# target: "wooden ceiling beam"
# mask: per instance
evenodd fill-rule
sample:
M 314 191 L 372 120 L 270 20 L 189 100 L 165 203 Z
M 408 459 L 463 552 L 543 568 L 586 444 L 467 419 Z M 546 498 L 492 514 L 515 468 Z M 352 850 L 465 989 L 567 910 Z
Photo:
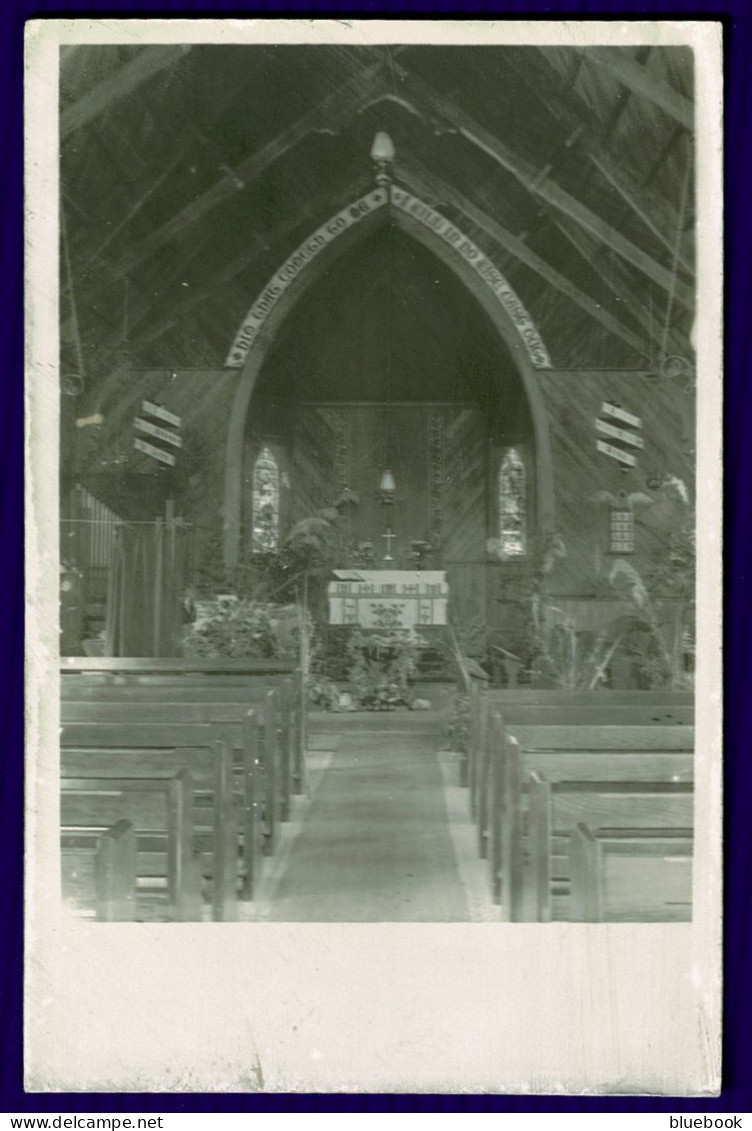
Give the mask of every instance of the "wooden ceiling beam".
M 166 163 L 164 168 L 141 195 L 118 224 L 114 226 L 101 243 L 96 248 L 91 258 L 91 263 L 100 263 L 105 261 L 105 252 L 127 227 L 151 196 L 179 167 L 183 161 L 187 160 L 198 144 L 197 134 L 190 125 L 185 132 L 187 136 L 179 136 L 176 140 L 174 129 L 170 130 L 169 140 L 165 138 L 164 150 L 166 157 Z M 204 131 L 211 128 L 233 104 L 237 95 L 237 91 L 228 86 L 222 97 L 213 102 L 209 114 L 202 119 L 202 127 Z
M 598 264 L 598 270 L 601 274 L 603 283 L 645 333 L 645 342 L 650 350 L 650 360 L 658 351 L 652 347 L 661 347 L 663 339 L 663 329 L 636 292 L 633 280 L 625 277 L 627 269 L 622 262 L 611 254 L 586 233 L 571 221 L 561 216 L 555 223 L 556 228 L 578 254 L 594 267 Z
M 647 342 L 636 335 L 606 311 L 595 299 L 581 291 L 510 232 L 469 201 L 415 161 L 399 162 L 406 183 L 421 195 L 444 200 L 464 214 L 473 223 L 522 262 L 611 331 L 624 340 L 643 357 L 648 354 Z M 292 221 L 278 225 L 269 232 L 263 244 L 258 241 L 213 276 L 210 284 L 192 292 L 183 301 L 172 305 L 169 316 L 140 333 L 135 328 L 130 337 L 135 348 L 141 348 L 169 332 L 181 318 L 206 301 L 207 297 L 248 269 L 258 257 L 270 247 L 285 243 L 306 215 L 310 215 L 312 226 L 323 210 L 323 201 Z M 352 186 L 341 198 L 330 205 L 334 209 L 368 187 L 370 180 Z
M 608 165 L 592 153 L 588 156 L 591 162 L 605 179 L 609 182 L 627 206 L 642 222 L 671 254 L 675 254 L 675 243 L 666 238 L 633 194 L 623 186 Z M 679 261 L 683 268 L 693 277 L 695 268 L 685 255 L 679 255 Z
M 233 258 L 220 270 L 214 273 L 206 285 L 192 290 L 184 299 L 171 305 L 169 315 L 152 325 L 147 325 L 143 333 L 134 329 L 132 340 L 136 348 L 149 344 L 171 330 L 179 320 L 203 303 L 221 287 L 231 282 L 271 250 L 281 247 L 285 247 L 290 237 L 306 220 L 310 221 L 311 231 L 328 216 L 365 192 L 373 183 L 369 174 L 351 183 L 343 192 L 334 197 L 327 193 L 310 202 L 292 218 L 274 226 L 265 233 L 263 239 L 255 238 L 250 247 L 246 246 L 241 254 Z M 260 290 L 265 280 L 260 279 L 258 286 Z M 248 300 L 250 305 L 255 296 L 251 295 Z M 280 263 L 284 253 L 279 254 Z
M 499 247 L 503 248 L 597 321 L 636 350 L 642 358 L 650 351 L 646 340 L 640 337 L 613 316 L 595 299 L 580 289 L 509 230 L 433 172 L 428 172 L 413 158 L 398 157 L 397 170 L 402 174 L 407 185 L 420 195 L 440 194 L 440 199 L 449 204 L 492 239 Z
M 634 298 L 632 291 L 625 285 L 618 268 L 624 270 L 622 262 L 609 254 L 607 249 L 567 217 L 561 216 L 549 217 L 553 228 L 570 246 L 577 257 L 597 275 L 597 286 L 605 291 L 621 313 L 630 316 L 633 323 L 640 327 L 644 334 L 643 340 L 645 350 L 651 351 L 653 346 L 658 340 L 658 332 L 640 305 Z
M 536 68 L 522 67 L 512 52 L 509 58 L 510 65 L 529 89 L 531 96 L 537 97 L 555 119 L 567 130 L 582 129 L 580 149 L 586 153 L 589 161 L 619 195 L 623 201 L 670 253 L 674 254 L 673 242 L 663 234 L 651 215 L 654 203 L 644 192 L 646 185 L 641 185 L 626 175 L 623 169 L 614 164 L 608 149 L 609 134 L 603 131 L 603 124 L 587 102 L 565 83 L 544 49 L 539 49 L 538 54 L 544 66 Z M 694 265 L 685 257 L 681 257 L 680 262 L 690 275 L 694 275 Z M 686 136 L 685 131 L 677 129 L 679 136 Z M 581 63 L 584 55 L 578 54 L 577 59 Z
M 557 211 L 569 217 L 653 281 L 668 293 L 672 288 L 672 273 L 626 238 L 615 228 L 549 178 L 540 178 L 529 169 L 515 174 L 528 190 L 543 199 Z M 502 158 L 494 144 L 490 144 L 475 132 L 462 128 L 461 133 L 495 159 L 508 171 L 513 171 L 508 162 Z M 676 281 L 676 296 L 678 301 L 688 309 L 694 309 L 694 291 L 682 282 Z
M 118 274 L 127 274 L 162 246 L 182 233 L 223 202 L 238 193 L 238 180 L 247 185 L 258 177 L 310 133 L 322 124 L 326 124 L 329 117 L 346 119 L 354 114 L 363 99 L 372 97 L 376 81 L 383 69 L 384 62 L 380 61 L 350 77 L 286 129 L 235 167 L 232 178 L 225 175 L 200 196 L 182 209 L 128 252 L 115 267 Z
M 648 188 L 656 178 L 681 140 L 686 139 L 691 147 L 693 142 L 691 137 L 680 127 L 676 127 L 663 148 L 657 159 L 648 172 L 642 182 L 642 188 Z
M 542 177 L 537 169 L 474 119 L 423 81 L 405 70 L 400 64 L 394 64 L 404 90 L 416 104 L 416 110 L 420 113 L 421 106 L 454 128 L 474 146 L 486 154 L 507 173 L 512 175 L 529 192 L 545 201 L 556 210 L 569 216 L 661 287 L 668 292 L 674 291 L 676 300 L 690 310 L 694 310 L 694 290 L 679 280 L 675 280 L 672 272 L 624 236 L 610 224 L 548 177 Z
M 266 241 L 255 237 L 244 249 L 241 255 L 234 258 L 223 268 L 212 275 L 211 280 L 201 287 L 192 289 L 183 300 L 170 304 L 169 315 L 141 330 L 134 328 L 133 341 L 137 350 L 149 344 L 166 334 L 187 314 L 204 304 L 222 287 L 226 285 L 248 268 L 267 251 Z M 281 225 L 269 232 L 275 239 L 282 238 L 293 226 L 288 223 L 285 227 Z
M 622 48 L 604 48 L 587 48 L 582 51 L 585 62 L 606 70 L 626 88 L 649 101 L 690 131 L 694 131 L 694 108 L 693 103 L 671 87 L 654 76 L 647 68 L 625 54 Z
M 131 60 L 123 65 L 114 75 L 100 83 L 63 110 L 60 116 L 60 139 L 64 139 L 101 115 L 115 102 L 131 93 L 148 80 L 166 68 L 172 66 L 184 58 L 191 48 L 188 44 L 176 46 L 147 46 Z
M 405 183 L 420 195 L 445 201 L 464 215 L 476 226 L 558 290 L 584 309 L 590 315 L 636 350 L 643 357 L 647 357 L 648 347 L 646 342 L 603 309 L 595 299 L 581 291 L 510 232 L 483 211 L 414 159 L 400 159 L 399 168 Z M 172 306 L 169 317 L 132 335 L 134 347 L 141 348 L 169 332 L 181 318 L 203 303 L 209 295 L 241 274 L 257 259 L 262 249 L 256 245 L 231 261 L 222 271 L 212 276 L 211 284 L 192 293 L 179 303 Z M 321 200 L 292 222 L 281 224 L 269 232 L 264 242 L 264 249 L 284 244 L 299 225 L 304 215 L 310 215 L 312 225 L 326 207 Z M 365 190 L 371 182 L 365 179 L 349 188 L 338 201 L 333 201 L 328 205 L 335 209 L 353 195 Z
M 165 287 L 176 281 L 190 263 L 201 251 L 209 240 L 211 234 L 205 231 L 200 239 L 192 241 L 184 246 L 171 257 L 166 269 L 157 273 L 156 278 L 145 277 L 139 279 L 137 288 L 130 288 L 134 293 L 129 302 L 128 317 L 129 321 L 128 334 L 130 339 L 132 328 L 146 316 Z M 110 353 L 118 348 L 123 344 L 125 333 L 124 321 L 118 318 L 115 324 L 108 323 L 108 331 L 98 348 L 103 354 Z M 61 326 L 61 339 L 66 340 L 73 332 L 73 321 L 69 316 Z M 118 281 L 110 278 L 106 267 L 99 273 L 107 277 L 109 285 L 116 285 Z M 96 284 L 92 283 L 91 288 L 93 292 Z M 93 302 L 90 309 L 95 310 Z M 82 304 L 79 297 L 79 309 Z

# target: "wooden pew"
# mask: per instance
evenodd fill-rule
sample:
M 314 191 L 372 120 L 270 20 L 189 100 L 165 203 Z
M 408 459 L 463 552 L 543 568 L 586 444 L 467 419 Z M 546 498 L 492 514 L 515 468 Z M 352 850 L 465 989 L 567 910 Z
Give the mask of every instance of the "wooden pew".
M 72 758 L 73 765 L 66 765 L 66 752 L 62 751 L 61 820 L 62 834 L 70 848 L 76 839 L 81 844 L 111 823 L 126 820 L 135 832 L 137 849 L 137 876 L 161 877 L 166 883 L 166 906 L 161 917 L 167 920 L 194 921 L 201 918 L 201 895 L 198 865 L 194 856 L 193 788 L 190 773 L 184 770 L 168 777 L 155 775 L 145 778 L 119 778 L 108 775 L 77 774 L 82 759 Z
M 293 761 L 292 751 L 293 735 L 287 703 L 279 704 L 279 692 L 269 689 L 256 704 L 258 717 L 254 748 L 248 746 L 248 733 L 244 729 L 244 720 L 248 710 L 248 700 L 239 704 L 206 702 L 175 703 L 163 701 L 139 701 L 78 702 L 65 699 L 61 705 L 63 723 L 91 723 L 110 724 L 130 723 L 136 715 L 141 723 L 157 726 L 172 726 L 178 719 L 181 726 L 209 724 L 216 726 L 220 734 L 235 752 L 239 767 L 254 759 L 256 767 L 255 796 L 258 816 L 263 816 L 266 827 L 266 852 L 273 853 L 278 835 L 278 821 L 289 820 Z
M 60 666 L 62 673 L 91 673 L 138 676 L 150 674 L 166 675 L 175 674 L 182 676 L 189 673 L 235 675 L 240 677 L 260 675 L 289 674 L 298 668 L 297 660 L 199 657 L 63 657 Z
M 529 908 L 523 909 L 523 865 L 525 849 L 533 857 L 532 837 L 538 835 L 537 848 L 526 884 L 534 893 L 535 914 L 541 914 L 540 893 L 550 891 L 550 854 L 544 854 L 542 844 L 547 842 L 543 815 L 551 805 L 542 802 L 539 793 L 527 788 L 533 772 L 547 781 L 549 788 L 564 789 L 567 785 L 584 796 L 608 795 L 612 803 L 628 812 L 628 802 L 616 798 L 637 794 L 636 808 L 646 815 L 656 805 L 646 799 L 652 794 L 683 794 L 690 797 L 689 819 L 683 822 L 691 827 L 691 785 L 693 778 L 694 728 L 675 726 L 507 727 L 498 712 L 493 717 L 488 743 L 491 771 L 486 791 L 489 816 L 488 840 L 493 896 L 498 902 L 503 888 L 505 905 L 512 919 L 531 915 Z M 642 818 L 635 818 L 635 828 L 644 824 Z
M 102 833 L 96 852 L 95 873 L 97 919 L 105 922 L 128 921 L 134 918 L 136 883 L 136 835 L 132 822 L 121 820 Z
M 136 836 L 134 827 L 128 820 L 122 819 L 104 830 L 92 843 L 81 844 L 63 835 L 61 842 L 62 886 L 64 899 L 80 913 L 89 914 L 100 922 L 132 921 L 135 917 L 136 901 Z
M 182 702 L 210 702 L 218 704 L 252 704 L 261 700 L 268 690 L 284 686 L 289 677 L 284 677 L 273 681 L 261 680 L 250 683 L 226 682 L 220 677 L 210 679 L 182 680 L 173 679 L 147 683 L 122 683 L 91 681 L 85 677 L 61 679 L 61 701 L 89 702 L 158 703 L 163 701 Z
M 195 791 L 203 790 L 211 799 L 211 817 L 201 821 L 203 813 L 200 803 L 195 810 L 196 825 L 207 834 L 211 850 L 213 917 L 218 920 L 233 919 L 236 913 L 238 866 L 238 833 L 236 808 L 233 794 L 234 780 L 232 748 L 218 733 L 216 727 L 208 724 L 147 724 L 69 723 L 62 726 L 61 754 L 70 770 L 79 777 L 128 778 L 146 778 L 164 776 L 186 770 L 190 771 Z
M 561 865 L 566 859 L 566 843 L 573 829 L 582 824 L 621 838 L 626 855 L 630 841 L 643 848 L 651 841 L 663 842 L 672 835 L 690 836 L 693 823 L 693 791 L 691 783 L 627 782 L 562 782 L 553 784 L 534 771 L 529 778 L 529 821 L 527 843 L 529 847 L 529 874 L 528 897 L 512 903 L 510 909 L 513 919 L 531 918 L 535 921 L 547 922 L 567 907 L 566 898 L 569 876 Z M 563 917 L 569 918 L 569 912 L 565 909 Z
M 676 690 L 668 688 L 649 690 L 614 690 L 606 688 L 595 690 L 561 689 L 534 689 L 522 686 L 514 688 L 488 688 L 482 694 L 500 708 L 512 705 L 528 706 L 541 705 L 581 706 L 599 702 L 604 705 L 627 706 L 665 705 L 686 707 L 694 705 L 695 693 L 691 690 Z
M 570 901 L 569 920 L 581 922 L 662 922 L 690 921 L 692 916 L 692 837 L 685 835 L 654 837 L 648 840 L 593 833 L 586 823 L 578 823 L 569 840 Z
M 603 725 L 694 725 L 693 693 L 689 692 L 657 691 L 528 691 L 520 689 L 481 691 L 475 687 L 470 694 L 469 738 L 467 756 L 460 771 L 460 783 L 469 785 L 469 812 L 478 820 L 479 849 L 485 856 L 487 823 L 487 799 L 483 796 L 490 770 L 490 754 L 485 745 L 489 716 L 495 710 L 501 710 L 507 725 L 585 725 L 591 723 Z
M 93 681 L 85 674 L 68 676 L 61 680 L 61 696 L 63 704 L 108 703 L 135 704 L 144 706 L 144 718 L 156 720 L 157 705 L 168 703 L 205 704 L 206 719 L 210 721 L 237 721 L 244 711 L 265 701 L 270 690 L 275 690 L 278 701 L 276 707 L 283 780 L 286 784 L 282 791 L 283 819 L 287 819 L 290 793 L 301 794 L 305 789 L 305 708 L 302 682 L 299 673 L 274 677 L 226 677 L 220 674 L 204 676 L 200 673 L 184 677 L 158 675 L 150 682 L 130 682 L 130 677 L 123 683 Z M 82 706 L 79 714 L 68 716 L 77 719 L 96 716 L 84 716 Z M 232 705 L 237 707 L 240 716 L 229 713 Z M 227 709 L 225 715 L 218 709 L 223 704 Z M 195 710 L 190 718 L 200 721 Z
M 133 689 L 125 689 L 126 694 L 121 695 L 109 688 L 110 698 L 81 701 L 65 698 L 60 706 L 63 722 L 130 722 L 136 712 L 140 721 L 146 723 L 169 723 L 174 719 L 184 723 L 206 723 L 223 724 L 223 732 L 232 739 L 235 750 L 244 750 L 242 724 L 247 710 L 253 706 L 262 709 L 276 738 L 270 749 L 276 752 L 278 764 L 269 764 L 267 773 L 274 778 L 274 794 L 278 795 L 278 803 L 271 816 L 272 826 L 271 839 L 275 839 L 275 813 L 279 809 L 279 820 L 289 820 L 295 761 L 295 727 L 290 700 L 291 687 L 284 685 L 278 689 L 256 691 L 253 696 L 244 695 L 240 701 L 218 702 L 209 699 L 209 692 L 202 689 L 201 698 L 182 689 L 180 695 L 164 692 L 160 696 L 143 698 L 129 694 Z
M 492 706 L 501 710 L 507 722 L 519 725 L 588 725 L 592 724 L 609 725 L 642 725 L 669 726 L 694 724 L 694 706 L 670 707 L 665 704 L 660 705 L 622 704 L 617 705 L 601 704 L 564 705 L 560 704 L 526 705 L 496 705 L 491 698 Z
M 486 808 L 482 793 L 490 768 L 489 754 L 484 745 L 489 715 L 497 710 L 501 711 L 507 724 L 524 725 L 585 725 L 590 723 L 606 725 L 694 725 L 694 697 L 692 692 L 656 691 L 534 691 L 519 688 L 481 691 L 476 685 L 470 692 L 469 748 L 461 768 L 461 783 L 470 786 L 469 804 L 472 817 L 480 816 L 479 838 L 481 849 L 485 855 L 484 841 Z
M 560 703 L 543 701 L 534 707 L 525 706 L 521 708 L 512 703 L 502 711 L 505 728 L 518 736 L 527 749 L 535 749 L 539 744 L 535 736 L 537 727 L 561 727 L 562 741 L 556 741 L 553 730 L 547 731 L 550 750 L 569 748 L 574 754 L 575 748 L 570 744 L 577 741 L 577 728 L 598 727 L 606 745 L 603 749 L 610 749 L 619 727 L 628 727 L 635 736 L 635 728 L 642 727 L 652 736 L 648 741 L 655 745 L 654 728 L 660 730 L 661 738 L 657 746 L 669 751 L 679 747 L 691 754 L 693 743 L 692 727 L 693 713 L 691 704 L 675 710 L 670 705 L 632 703 L 605 703 L 600 700 L 609 693 L 589 693 L 593 702 L 572 706 Z M 476 819 L 479 852 L 483 859 L 487 856 L 490 814 L 490 783 L 492 752 L 488 737 L 490 733 L 489 718 L 496 710 L 494 693 L 488 693 L 475 707 L 476 713 L 471 722 L 471 747 L 469 773 L 471 815 Z M 613 692 L 614 696 L 654 695 L 648 692 Z M 536 764 L 544 773 L 552 768 L 546 764 Z M 582 753 L 591 744 L 583 737 Z M 689 723 L 680 723 L 679 718 L 690 719 Z M 579 779 L 581 772 L 575 772 L 575 780 Z M 686 772 L 686 761 L 680 772 Z

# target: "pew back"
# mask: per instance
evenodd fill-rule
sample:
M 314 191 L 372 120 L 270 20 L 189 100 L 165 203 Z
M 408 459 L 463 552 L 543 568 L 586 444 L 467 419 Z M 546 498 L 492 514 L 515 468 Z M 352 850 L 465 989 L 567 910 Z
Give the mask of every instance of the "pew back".
M 118 778 L 111 775 L 73 774 L 63 758 L 61 787 L 61 825 L 63 837 L 69 848 L 83 848 L 86 839 L 106 830 L 109 825 L 120 826 L 125 821 L 135 832 L 137 851 L 137 876 L 156 877 L 165 883 L 166 908 L 157 905 L 158 917 L 183 921 L 200 919 L 200 880 L 194 861 L 193 789 L 190 773 L 184 769 L 169 777 Z M 149 891 L 141 894 L 147 897 L 146 915 L 150 917 L 149 895 L 161 898 L 162 892 L 151 884 Z
M 502 717 L 507 730 L 515 735 L 524 751 L 540 750 L 581 752 L 640 751 L 692 751 L 694 746 L 694 727 L 689 725 L 660 726 L 651 724 L 640 724 L 626 723 L 615 725 L 597 722 L 578 725 L 552 723 L 540 725 L 517 724 L 502 713 Z
M 557 839 L 582 820 L 594 826 L 638 829 L 648 827 L 691 828 L 694 728 L 686 726 L 640 725 L 507 725 L 500 712 L 487 713 L 480 730 L 483 758 L 479 763 L 477 815 L 481 851 L 489 856 L 493 897 L 500 902 L 503 890 L 505 910 L 511 919 L 550 918 L 552 869 L 558 881 L 567 882 L 558 858 L 567 854 Z M 527 788 L 534 777 L 537 786 Z
M 136 837 L 134 828 L 128 820 L 120 819 L 94 839 L 90 838 L 84 843 L 63 833 L 61 837 L 61 874 L 63 899 L 67 906 L 77 914 L 105 922 L 129 921 L 135 919 L 136 901 Z
M 580 822 L 570 835 L 569 853 L 571 885 L 570 918 L 574 921 L 598 922 L 655 921 L 687 921 L 691 919 L 692 879 L 692 838 L 688 836 L 640 841 L 594 834 L 587 824 Z
M 208 733 L 223 740 L 237 756 L 240 792 L 245 790 L 240 781 L 249 775 L 243 767 L 251 767 L 254 775 L 254 793 L 257 819 L 264 819 L 266 852 L 273 853 L 277 840 L 279 822 L 289 819 L 294 765 L 292 745 L 294 737 L 286 704 L 279 705 L 277 691 L 266 691 L 259 705 L 263 719 L 258 721 L 254 733 L 244 727 L 249 705 L 201 703 L 172 704 L 167 702 L 139 704 L 137 710 L 138 724 L 132 723 L 136 710 L 133 705 L 119 702 L 80 703 L 69 701 L 62 703 L 63 741 L 76 745 L 91 745 L 91 741 L 78 739 L 87 734 L 86 727 L 95 727 L 93 742 L 111 745 L 123 734 L 131 734 L 131 738 L 122 741 L 122 745 L 157 747 L 205 745 Z
M 492 708 L 500 709 L 507 723 L 511 725 L 604 725 L 608 726 L 629 725 L 661 726 L 694 725 L 694 706 L 689 705 L 670 708 L 665 705 L 635 705 L 610 704 L 566 705 L 562 704 L 523 706 L 517 704 L 499 705 L 490 700 Z
M 137 675 L 152 674 L 181 676 L 192 673 L 203 675 L 221 674 L 241 677 L 265 676 L 277 674 L 289 674 L 297 669 L 297 660 L 232 658 L 228 657 L 66 657 L 61 662 L 60 669 L 62 674 L 71 673 Z
M 217 723 L 240 724 L 249 708 L 265 703 L 266 693 L 237 702 L 196 701 L 195 695 L 184 702 L 163 694 L 159 701 L 140 701 L 136 700 L 64 701 L 61 705 L 61 715 L 63 723 L 132 723 L 136 715 L 140 724 L 205 723 Z M 228 732 L 237 733 L 230 726 Z
M 281 791 L 282 819 L 287 819 L 290 794 L 305 792 L 305 714 L 299 682 L 284 676 L 271 688 L 266 680 L 227 686 L 217 686 L 218 676 L 191 682 L 184 680 L 167 686 L 160 675 L 154 685 L 133 685 L 91 684 L 84 676 L 62 679 L 62 721 L 131 721 L 136 709 L 141 722 L 158 722 L 176 719 L 186 722 L 241 722 L 245 711 L 267 703 L 270 690 L 278 697 L 275 707 L 279 731 L 278 744 L 282 761 L 281 774 L 285 786 Z
M 169 774 L 187 770 L 191 775 L 193 789 L 203 789 L 211 807 L 211 815 L 199 806 L 195 807 L 194 826 L 209 833 L 213 918 L 221 920 L 235 917 L 238 852 L 237 814 L 233 794 L 233 760 L 230 745 L 218 735 L 217 728 L 209 725 L 164 725 L 76 723 L 62 726 L 61 757 L 67 772 L 73 776 L 131 780 L 135 778 L 163 778 Z
M 649 749 L 671 752 L 682 749 L 687 755 L 692 752 L 694 711 L 692 696 L 685 693 L 658 692 L 538 692 L 534 693 L 490 692 L 482 693 L 476 690 L 471 694 L 467 768 L 462 774 L 470 788 L 470 809 L 477 822 L 480 854 L 486 857 L 489 822 L 489 777 L 491 770 L 491 753 L 488 742 L 490 716 L 500 710 L 506 728 L 516 735 L 526 750 L 568 751 L 573 755 L 592 751 L 595 755 L 620 748 L 627 754 Z M 572 761 L 574 777 L 589 772 L 587 760 Z M 689 760 L 685 759 L 671 771 L 685 779 L 689 771 Z M 631 751 L 622 745 L 622 730 L 629 727 L 632 743 Z M 552 760 L 542 757 L 538 766 L 544 774 L 552 769 Z M 656 741 L 656 728 L 660 729 L 660 738 Z
M 690 837 L 693 823 L 693 796 L 691 782 L 551 782 L 534 770 L 529 777 L 529 799 L 527 837 L 529 875 L 526 894 L 517 889 L 518 902 L 512 909 L 512 917 L 549 921 L 554 917 L 570 917 L 568 856 L 567 848 L 571 834 L 580 824 L 606 836 L 614 843 L 619 842 L 624 858 L 631 853 L 644 860 L 649 860 L 648 846 L 662 844 L 675 839 L 685 840 Z M 645 875 L 652 865 L 643 863 L 630 866 L 630 873 Z
M 504 711 L 504 707 L 515 706 L 527 707 L 532 706 L 546 707 L 558 705 L 565 706 L 635 706 L 639 707 L 661 705 L 669 708 L 693 706 L 695 698 L 694 692 L 667 689 L 645 690 L 620 690 L 604 689 L 592 691 L 572 689 L 535 689 L 519 687 L 515 688 L 492 688 L 482 693 L 497 709 Z
M 236 704 L 259 701 L 269 689 L 283 687 L 288 681 L 287 677 L 272 681 L 237 682 L 227 683 L 217 677 L 210 680 L 200 679 L 162 680 L 150 683 L 129 683 L 93 682 L 83 678 L 62 679 L 61 684 L 61 701 L 89 702 L 158 703 L 165 701 L 190 703 L 195 701 Z

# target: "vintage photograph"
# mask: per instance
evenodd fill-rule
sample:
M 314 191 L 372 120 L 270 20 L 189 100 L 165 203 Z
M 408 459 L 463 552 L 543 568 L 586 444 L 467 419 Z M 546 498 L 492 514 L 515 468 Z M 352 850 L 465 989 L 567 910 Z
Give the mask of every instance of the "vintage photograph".
M 280 21 L 229 30 L 223 21 L 72 22 L 39 31 L 27 112 L 35 290 L 30 466 L 34 511 L 32 588 L 54 612 L 29 619 L 45 643 L 31 696 L 36 745 L 30 761 L 32 923 L 54 909 L 57 937 L 75 941 L 39 960 L 57 1017 L 71 989 L 74 951 L 90 956 L 83 994 L 121 994 L 119 963 L 137 971 L 138 1017 L 153 1018 L 167 986 L 162 938 L 208 1018 L 225 1001 L 224 1022 L 172 1033 L 184 1074 L 117 1038 L 139 1071 L 105 1068 L 110 1029 L 90 1045 L 81 1088 L 108 1077 L 180 1090 L 201 1061 L 204 1087 L 225 1077 L 210 1058 L 232 1044 L 241 1090 L 420 1085 L 708 1091 L 717 1079 L 720 909 L 720 204 L 720 54 L 693 25 L 562 26 L 380 23 L 376 29 Z M 34 1011 L 33 1077 L 44 1089 L 74 1073 L 42 1007 Z M 294 1005 L 327 987 L 326 1026 L 308 1046 Z M 347 1038 L 355 1014 L 381 1015 L 387 1051 Z M 432 1034 L 473 1020 L 466 1059 Z M 414 1037 L 396 1038 L 395 1015 L 420 987 Z M 575 993 L 579 1041 L 560 1049 L 558 1033 Z M 246 1029 L 264 1049 L 265 1077 L 244 1043 Z M 59 435 L 59 453 L 39 445 L 46 418 Z M 55 110 L 44 134 L 34 131 L 36 106 Z M 203 1031 L 220 1044 L 184 1048 Z M 527 1040 L 509 1039 L 525 1015 Z
M 683 921 L 692 917 L 695 612 L 695 155 L 693 50 L 683 47 L 229 45 L 63 45 L 60 57 L 60 346 L 61 838 L 63 901 L 93 920 L 504 921 Z

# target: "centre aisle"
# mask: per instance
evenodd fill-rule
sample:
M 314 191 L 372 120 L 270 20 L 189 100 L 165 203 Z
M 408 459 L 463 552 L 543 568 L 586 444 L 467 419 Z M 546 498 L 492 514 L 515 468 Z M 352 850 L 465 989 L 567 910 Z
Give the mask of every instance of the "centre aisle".
M 437 752 L 443 739 L 440 715 L 415 712 L 314 716 L 311 721 L 311 744 L 331 752 L 331 759 L 306 810 L 302 826 L 275 878 L 256 905 L 254 920 L 325 922 L 467 921 L 470 912 L 456 863 Z

